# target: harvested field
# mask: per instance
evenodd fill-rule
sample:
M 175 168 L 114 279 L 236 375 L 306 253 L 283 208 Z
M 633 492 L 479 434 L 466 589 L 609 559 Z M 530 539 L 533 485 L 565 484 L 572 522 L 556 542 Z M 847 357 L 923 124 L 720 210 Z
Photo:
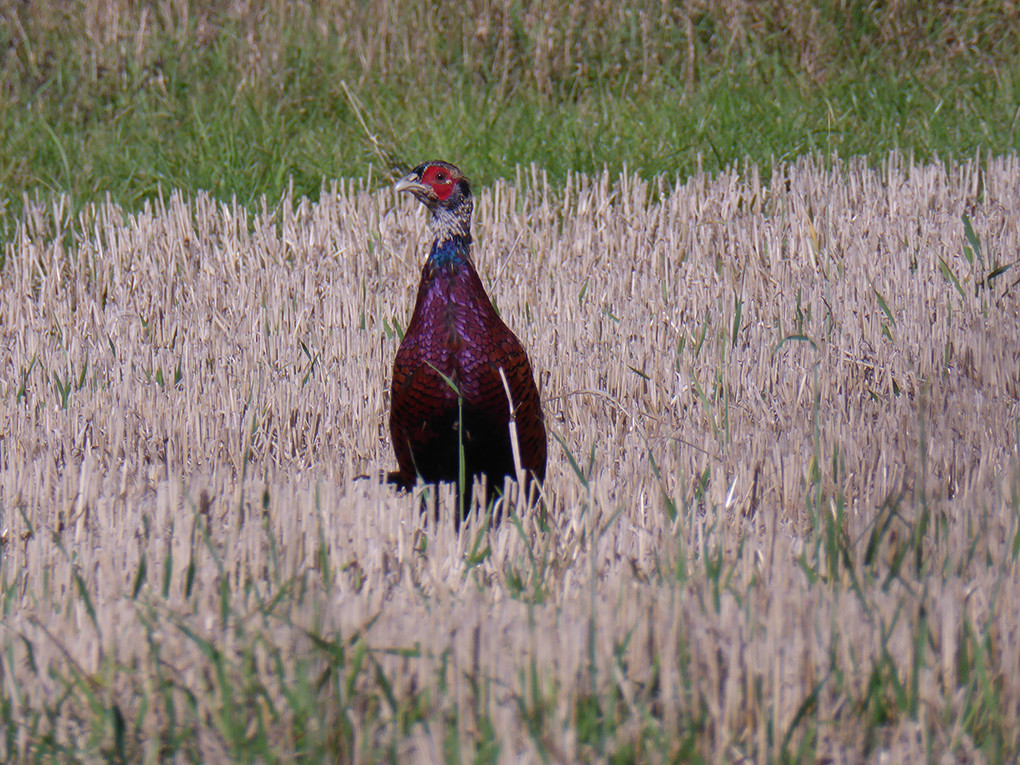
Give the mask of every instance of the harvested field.
M 258 212 L 178 193 L 134 216 L 103 203 L 73 216 L 61 199 L 30 204 L 0 272 L 0 715 L 0 760 L 27 759 L 54 752 L 83 759 L 177 760 L 494 761 L 672 760 L 877 762 L 1010 760 L 1020 753 L 1020 163 L 1016 156 L 920 166 L 893 155 L 881 168 L 806 160 L 773 168 L 764 184 L 757 168 L 682 181 L 576 177 L 552 189 L 537 170 L 477 191 L 475 255 L 483 281 L 535 364 L 552 441 L 541 511 L 514 497 L 518 518 L 491 530 L 482 523 L 426 528 L 413 497 L 358 477 L 394 467 L 386 426 L 389 367 L 410 312 L 426 240 L 425 217 L 412 201 L 350 181 L 323 190 L 318 202 L 287 198 Z

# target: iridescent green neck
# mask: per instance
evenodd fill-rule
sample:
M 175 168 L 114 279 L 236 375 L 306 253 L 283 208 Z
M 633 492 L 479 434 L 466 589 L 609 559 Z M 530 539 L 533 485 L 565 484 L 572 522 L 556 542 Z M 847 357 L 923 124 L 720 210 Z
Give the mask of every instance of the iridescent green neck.
M 438 267 L 463 264 L 470 261 L 470 238 L 457 234 L 441 240 L 437 239 L 433 243 L 429 256 L 429 262 Z

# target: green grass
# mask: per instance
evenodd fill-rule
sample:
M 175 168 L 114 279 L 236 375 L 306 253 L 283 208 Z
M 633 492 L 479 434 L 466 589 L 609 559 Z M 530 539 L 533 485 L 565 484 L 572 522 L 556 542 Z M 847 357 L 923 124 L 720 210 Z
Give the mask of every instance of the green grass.
M 690 34 L 681 16 L 640 26 L 655 8 L 614 16 L 611 7 L 579 12 L 580 21 L 570 28 L 566 4 L 550 3 L 543 18 L 535 8 L 488 20 L 488 38 L 469 10 L 417 10 L 410 4 L 337 21 L 326 11 L 252 9 L 249 13 L 201 7 L 185 21 L 148 16 L 144 26 L 128 8 L 119 10 L 117 33 L 84 32 L 78 12 L 36 3 L 5 8 L 0 41 L 0 185 L 9 217 L 20 211 L 22 195 L 69 193 L 76 204 L 108 194 L 132 210 L 162 189 L 204 190 L 249 204 L 264 194 L 274 200 L 291 181 L 297 193 L 316 197 L 323 178 L 362 177 L 433 157 L 452 159 L 480 183 L 512 174 L 515 165 L 538 164 L 556 181 L 571 171 L 629 168 L 643 174 L 689 175 L 700 165 L 711 171 L 748 160 L 762 165 L 812 152 L 881 158 L 894 147 L 923 158 L 1016 151 L 1020 144 L 1020 49 L 1014 21 L 981 3 L 921 8 L 916 17 L 837 6 L 816 8 L 809 28 L 789 21 L 812 13 L 799 3 L 762 10 L 752 4 L 732 14 L 707 10 L 691 18 Z M 385 16 L 388 32 L 377 31 Z

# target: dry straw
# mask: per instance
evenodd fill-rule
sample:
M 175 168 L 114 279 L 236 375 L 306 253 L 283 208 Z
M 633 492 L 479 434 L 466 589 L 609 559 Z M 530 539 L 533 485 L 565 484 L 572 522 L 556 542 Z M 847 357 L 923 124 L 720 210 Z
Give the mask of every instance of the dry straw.
M 349 697 L 327 684 L 305 726 L 350 730 L 357 753 L 388 743 L 403 761 L 438 758 L 450 734 L 469 751 L 490 722 L 505 762 L 595 757 L 576 722 L 586 699 L 614 700 L 619 740 L 638 740 L 650 726 L 713 760 L 772 759 L 810 733 L 813 749 L 837 762 L 970 753 L 959 649 L 976 633 L 989 636 L 984 668 L 999 697 L 1002 729 L 1020 731 L 1020 587 L 1015 550 L 1020 509 L 1020 308 L 1015 260 L 1020 249 L 1020 163 L 1016 157 L 919 166 L 895 154 L 877 170 L 859 162 L 776 166 L 765 185 L 757 167 L 684 181 L 575 177 L 554 188 L 535 170 L 479 191 L 475 226 L 478 269 L 503 315 L 530 349 L 554 442 L 543 496 L 548 528 L 517 499 L 522 522 L 454 534 L 449 523 L 424 531 L 416 496 L 400 496 L 369 478 L 394 465 L 386 428 L 389 365 L 409 314 L 427 235 L 422 212 L 392 193 L 345 182 L 324 189 L 318 202 L 287 198 L 254 214 L 233 204 L 172 194 L 133 216 L 106 202 L 72 215 L 64 199 L 28 205 L 23 226 L 6 248 L 0 307 L 0 682 L 11 711 L 0 759 L 27 755 L 47 731 L 70 746 L 103 751 L 108 729 L 89 727 L 90 704 L 117 709 L 132 723 L 131 754 L 154 762 L 171 725 L 191 727 L 190 751 L 208 761 L 228 756 L 229 688 L 261 688 L 240 712 L 246 726 L 268 725 L 283 753 L 298 746 L 287 689 L 318 676 L 326 660 L 310 633 L 366 650 L 398 700 L 422 699 L 430 725 L 393 723 L 373 670 L 354 674 Z M 914 710 L 894 713 L 879 727 L 860 706 L 876 676 L 913 684 Z M 925 636 L 921 669 L 912 671 L 919 633 Z

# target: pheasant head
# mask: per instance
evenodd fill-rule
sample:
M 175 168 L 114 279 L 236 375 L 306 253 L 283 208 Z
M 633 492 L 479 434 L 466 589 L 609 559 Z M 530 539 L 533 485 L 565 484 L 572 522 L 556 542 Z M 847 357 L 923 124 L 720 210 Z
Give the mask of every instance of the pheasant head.
M 434 236 L 434 246 L 452 239 L 458 239 L 466 245 L 470 244 L 471 238 L 470 227 L 473 203 L 470 187 L 467 178 L 455 165 L 436 160 L 421 164 L 395 184 L 395 190 L 409 192 L 430 210 L 430 227 Z

